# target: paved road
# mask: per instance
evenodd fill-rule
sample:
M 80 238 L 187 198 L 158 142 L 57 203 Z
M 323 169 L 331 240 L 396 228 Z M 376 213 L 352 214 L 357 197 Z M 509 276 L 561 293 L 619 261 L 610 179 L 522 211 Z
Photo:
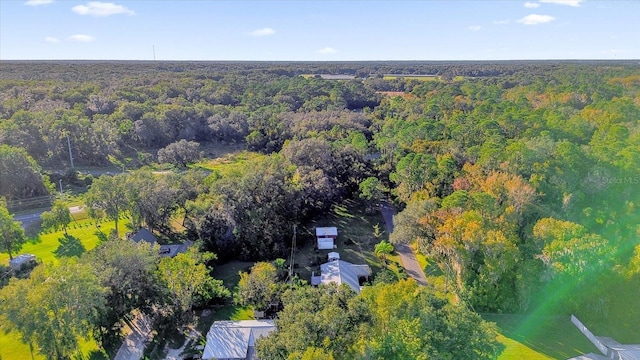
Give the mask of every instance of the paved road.
M 401 262 L 407 273 L 410 276 L 416 280 L 419 285 L 427 285 L 427 280 L 422 268 L 420 266 L 411 247 L 405 244 L 397 244 L 394 245 L 396 252 L 400 255 Z M 380 203 L 380 210 L 385 221 L 386 229 L 389 235 L 393 232 L 394 225 L 393 224 L 393 216 L 396 212 L 392 205 L 385 202 Z
M 41 220 L 41 216 L 43 212 L 42 210 L 37 210 L 36 212 L 17 215 L 14 216 L 14 220 L 17 221 L 21 222 L 23 228 L 27 228 L 37 223 Z
M 20 214 L 14 216 L 14 220 L 21 222 L 23 228 L 26 229 L 33 225 L 38 224 L 41 220 L 41 215 L 46 210 L 40 209 L 34 210 L 29 210 L 25 213 Z M 84 211 L 84 207 L 80 206 L 74 206 L 69 208 L 71 215 Z

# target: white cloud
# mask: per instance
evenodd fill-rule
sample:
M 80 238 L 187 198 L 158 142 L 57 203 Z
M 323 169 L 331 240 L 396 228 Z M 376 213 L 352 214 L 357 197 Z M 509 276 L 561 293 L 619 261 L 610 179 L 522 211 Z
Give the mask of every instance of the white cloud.
M 48 43 L 50 43 L 54 44 L 59 42 L 59 39 L 55 37 L 46 36 L 44 40 Z
M 120 14 L 133 15 L 135 14 L 135 12 L 122 5 L 117 5 L 113 3 L 109 3 L 96 1 L 93 1 L 86 4 L 88 5 L 78 5 L 73 7 L 72 10 L 74 12 L 81 15 L 88 15 L 98 17 L 103 17 Z
M 530 14 L 516 21 L 519 23 L 526 25 L 536 25 L 546 23 L 548 23 L 556 19 L 553 16 L 547 15 Z
M 68 40 L 76 42 L 91 42 L 95 40 L 95 37 L 89 35 L 83 34 L 76 34 L 68 37 Z
M 317 51 L 317 53 L 324 54 L 332 54 L 337 53 L 337 50 L 333 48 L 329 47 L 325 47 Z
M 538 0 L 542 3 L 547 3 L 561 5 L 576 7 L 579 7 L 582 2 L 587 1 L 585 0 Z
M 248 34 L 254 37 L 262 37 L 271 35 L 275 34 L 275 30 L 271 28 L 267 27 L 264 28 L 255 30 Z
M 537 8 L 541 5 L 539 3 L 527 2 L 524 5 L 525 8 Z
M 502 25 L 509 24 L 510 22 L 510 20 L 506 19 L 502 20 L 498 20 L 491 22 L 494 24 L 498 25 Z
M 30 6 L 37 6 L 49 4 L 53 2 L 55 0 L 29 0 L 24 3 L 24 4 Z
M 482 28 L 482 26 L 476 25 L 472 25 L 474 26 L 470 26 L 469 25 L 468 30 L 476 32 L 474 31 L 480 31 Z

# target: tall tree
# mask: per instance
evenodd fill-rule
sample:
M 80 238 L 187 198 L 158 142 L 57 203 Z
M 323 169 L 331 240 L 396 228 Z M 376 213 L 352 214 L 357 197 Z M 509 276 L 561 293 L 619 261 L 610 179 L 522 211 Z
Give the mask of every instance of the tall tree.
M 25 235 L 20 223 L 15 221 L 13 215 L 8 212 L 4 199 L 0 197 L 0 251 L 8 254 L 11 261 L 13 258 L 13 254 L 19 252 L 26 240 Z
M 158 272 L 160 279 L 167 289 L 171 296 L 174 313 L 177 319 L 184 319 L 189 317 L 192 309 L 196 304 L 208 301 L 215 298 L 222 299 L 228 297 L 230 293 L 223 285 L 221 280 L 213 279 L 209 274 L 209 270 L 202 261 L 211 260 L 216 257 L 212 254 L 205 255 L 198 253 L 193 247 L 189 252 L 179 254 L 172 258 L 163 258 L 158 267 Z
M 277 279 L 278 279 L 276 266 L 269 262 L 259 262 L 253 265 L 249 273 L 244 272 L 240 272 L 240 280 L 238 284 L 238 302 L 243 305 L 248 305 L 252 306 L 258 310 L 265 310 L 276 297 L 278 289 Z
M 128 200 L 125 195 L 125 174 L 118 174 L 120 175 L 110 176 L 105 175 L 101 176 L 94 181 L 88 191 L 85 197 L 85 202 L 89 209 L 91 216 L 97 218 L 104 217 L 115 222 L 115 232 L 118 233 L 118 222 L 121 215 L 129 205 Z
M 453 304 L 439 296 L 427 287 L 420 287 L 412 280 L 403 280 L 393 284 L 381 284 L 365 289 L 361 294 L 362 305 L 370 311 L 370 320 L 359 327 L 359 341 L 353 343 L 358 354 L 356 358 L 369 359 L 427 359 L 431 358 L 450 359 L 493 359 L 497 348 L 494 327 L 483 321 L 481 317 L 461 304 Z
M 283 297 L 284 310 L 279 313 L 276 323 L 278 330 L 267 337 L 259 340 L 257 346 L 258 358 L 266 360 L 286 359 L 293 354 L 302 354 L 310 347 L 321 349 L 325 354 L 333 356 L 337 359 L 354 359 L 350 356 L 350 346 L 357 342 L 357 328 L 362 319 L 367 314 L 361 314 L 358 310 L 366 311 L 366 309 L 350 309 L 349 302 L 357 295 L 346 285 L 338 287 L 333 284 L 329 286 L 311 287 L 305 286 L 286 291 Z
M 66 236 L 67 234 L 67 227 L 72 220 L 72 219 L 68 204 L 60 200 L 56 200 L 53 205 L 51 211 L 43 212 L 41 216 L 43 223 L 43 228 L 52 228 L 56 230 L 62 228 Z
M 12 279 L 8 285 L 0 291 L 0 315 L 5 319 L 1 323 L 9 329 L 18 331 L 22 336 L 23 341 L 30 344 L 36 344 L 40 352 L 51 359 L 68 359 L 79 351 L 78 338 L 88 339 L 98 311 L 106 305 L 104 296 L 107 290 L 101 286 L 90 265 L 77 263 L 73 259 L 54 267 L 40 266 L 35 268 L 29 279 Z
M 152 314 L 155 305 L 163 303 L 162 292 L 163 287 L 158 277 L 157 270 L 160 259 L 157 248 L 151 247 L 146 243 L 140 244 L 124 239 L 115 238 L 108 241 L 104 241 L 96 248 L 82 257 L 82 261 L 91 266 L 96 274 L 101 285 L 108 289 L 106 299 L 109 306 L 100 309 L 98 318 L 95 324 L 94 337 L 105 346 L 119 341 L 120 328 L 124 325 L 123 321 L 134 309 L 148 314 Z
M 40 196 L 49 195 L 50 185 L 48 178 L 41 175 L 41 168 L 36 162 L 24 149 L 14 147 L 4 144 L 0 144 L 0 175 L 0 197 L 5 197 L 10 200 L 17 199 L 22 199 Z

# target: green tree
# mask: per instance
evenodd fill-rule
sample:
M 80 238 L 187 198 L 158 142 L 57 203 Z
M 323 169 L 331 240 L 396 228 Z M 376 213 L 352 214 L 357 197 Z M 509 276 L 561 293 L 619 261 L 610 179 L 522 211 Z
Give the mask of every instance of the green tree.
M 8 254 L 11 261 L 13 258 L 13 254 L 19 252 L 26 240 L 25 235 L 20 223 L 14 220 L 13 215 L 9 213 L 3 198 L 0 198 L 0 251 Z
M 353 359 L 350 355 L 350 346 L 358 341 L 356 335 L 358 326 L 366 316 L 366 309 L 350 308 L 350 302 L 357 295 L 347 286 L 330 285 L 317 287 L 304 286 L 286 291 L 282 297 L 284 308 L 279 314 L 276 322 L 277 330 L 269 335 L 258 340 L 256 349 L 259 358 L 265 360 L 287 359 L 291 356 L 298 359 L 310 348 L 322 349 L 321 353 L 332 356 L 338 359 Z
M 5 197 L 10 200 L 17 199 L 22 199 L 40 196 L 48 195 L 50 190 L 51 186 L 47 178 L 41 175 L 41 168 L 37 163 L 24 149 L 14 147 L 4 144 L 0 144 L 0 173 L 3 177 L 0 177 L 0 197 Z
M 216 258 L 213 254 L 199 254 L 193 246 L 190 251 L 186 253 L 182 253 L 172 258 L 163 258 L 160 262 L 158 268 L 158 273 L 161 281 L 167 289 L 171 297 L 171 302 L 174 315 L 179 319 L 186 319 L 191 315 L 191 311 L 195 305 L 205 303 L 210 300 L 215 298 L 222 299 L 227 297 L 231 294 L 224 286 L 221 280 L 213 279 L 209 274 L 209 270 L 203 262 Z
M 252 266 L 249 273 L 244 272 L 240 272 L 240 279 L 238 285 L 238 303 L 247 306 L 252 306 L 258 310 L 265 310 L 272 301 L 276 299 L 278 291 L 278 283 L 277 285 L 278 273 L 276 267 L 271 262 L 258 262 Z
M 105 297 L 107 289 L 101 286 L 90 265 L 69 260 L 55 267 L 39 266 L 35 268 L 28 279 L 12 279 L 8 285 L 0 291 L 0 317 L 5 318 L 1 323 L 9 329 L 21 333 L 23 342 L 37 345 L 38 351 L 51 359 L 67 359 L 78 353 L 79 347 L 78 338 L 88 339 L 99 310 L 106 306 Z
M 425 189 L 425 186 L 437 176 L 437 163 L 435 158 L 428 154 L 420 154 L 410 153 L 399 161 L 394 172 L 390 174 L 390 180 L 397 184 L 396 193 L 403 201 L 409 201 L 414 193 Z
M 85 197 L 85 202 L 89 209 L 89 213 L 92 217 L 97 218 L 105 217 L 115 222 L 115 232 L 118 233 L 118 222 L 121 215 L 125 210 L 129 204 L 125 190 L 125 174 L 120 174 L 113 176 L 104 175 L 94 180 Z
M 452 359 L 493 359 L 498 344 L 495 338 L 495 327 L 483 321 L 481 317 L 461 304 L 452 304 L 427 287 L 422 287 L 412 280 L 403 280 L 393 284 L 381 284 L 364 289 L 360 296 L 363 306 L 369 310 L 370 319 L 359 328 L 358 339 L 353 345 L 359 358 L 366 359 L 427 359 L 431 358 Z
M 367 207 L 368 211 L 374 210 L 378 203 L 383 197 L 386 190 L 384 186 L 377 177 L 369 177 L 360 182 L 359 187 L 360 192 L 359 197 L 367 201 Z
M 125 239 L 115 238 L 108 241 L 104 241 L 96 248 L 82 257 L 81 261 L 91 266 L 96 274 L 101 285 L 108 289 L 106 296 L 108 307 L 101 308 L 95 326 L 94 337 L 106 347 L 119 341 L 119 331 L 128 315 L 134 310 L 149 314 L 154 311 L 154 306 L 163 304 L 163 285 L 160 281 L 157 270 L 160 259 L 157 247 L 150 247 L 147 243 L 138 244 Z
M 61 228 L 63 229 L 65 235 L 67 235 L 67 227 L 72 220 L 71 214 L 69 209 L 68 204 L 60 200 L 56 200 L 53 205 L 51 211 L 43 212 L 41 217 L 43 222 L 42 226 L 47 229 L 52 228 L 56 230 L 56 231 Z
M 303 353 L 297 352 L 293 353 L 288 356 L 287 360 L 334 360 L 332 353 L 327 353 L 324 349 L 320 348 L 312 347 L 308 347 Z
M 161 163 L 170 163 L 180 167 L 184 168 L 189 164 L 197 161 L 202 158 L 203 154 L 199 150 L 199 143 L 182 139 L 182 140 L 170 144 L 166 147 L 159 150 L 158 153 L 158 161 Z
M 610 267 L 614 260 L 615 250 L 608 240 L 597 234 L 589 233 L 586 228 L 581 225 L 567 221 L 563 221 L 552 218 L 539 219 L 533 229 L 533 236 L 536 246 L 541 250 L 537 256 L 544 264 L 547 271 L 546 275 L 548 279 L 558 276 L 566 278 L 571 276 L 577 283 L 589 275 Z
M 394 246 L 390 243 L 385 240 L 383 240 L 376 244 L 374 248 L 374 252 L 378 257 L 382 259 L 384 267 L 386 268 L 386 260 L 387 256 L 391 254 L 394 250 Z

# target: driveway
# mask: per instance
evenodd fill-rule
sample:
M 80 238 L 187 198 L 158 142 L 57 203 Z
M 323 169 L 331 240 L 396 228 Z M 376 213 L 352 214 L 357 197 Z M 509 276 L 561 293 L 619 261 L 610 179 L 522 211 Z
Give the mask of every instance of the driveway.
M 394 244 L 395 250 L 399 254 L 402 264 L 408 275 L 415 279 L 418 284 L 423 285 L 427 285 L 427 280 L 422 268 L 421 268 L 411 247 L 405 244 Z M 385 221 L 386 230 L 389 235 L 393 232 L 394 225 L 393 224 L 393 217 L 396 212 L 392 205 L 383 201 L 380 205 L 380 210 Z
M 138 314 L 133 321 L 131 325 L 131 332 L 126 337 L 123 342 L 114 359 L 115 360 L 137 360 L 142 359 L 145 347 L 151 340 L 154 334 L 149 317 L 143 314 Z

